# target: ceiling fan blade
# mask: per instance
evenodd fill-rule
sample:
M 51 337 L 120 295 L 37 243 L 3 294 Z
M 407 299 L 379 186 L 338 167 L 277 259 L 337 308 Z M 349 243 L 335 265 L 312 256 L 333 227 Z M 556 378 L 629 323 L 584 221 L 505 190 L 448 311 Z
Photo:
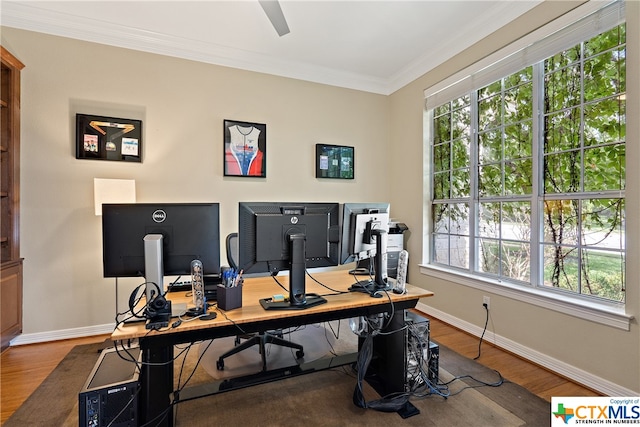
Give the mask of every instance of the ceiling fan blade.
M 277 32 L 279 36 L 282 36 L 289 33 L 290 31 L 278 0 L 259 0 L 259 2 L 273 26 Z

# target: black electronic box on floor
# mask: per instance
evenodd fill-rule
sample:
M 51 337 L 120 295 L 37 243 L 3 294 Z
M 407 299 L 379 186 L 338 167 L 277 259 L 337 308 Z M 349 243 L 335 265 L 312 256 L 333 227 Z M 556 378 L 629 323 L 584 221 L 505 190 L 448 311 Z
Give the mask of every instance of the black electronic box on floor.
M 79 395 L 79 427 L 100 427 L 108 425 L 114 427 L 132 427 L 137 426 L 138 405 L 137 396 L 139 385 L 138 379 L 139 375 L 137 364 L 130 360 L 123 359 L 114 348 L 110 347 L 102 351 L 97 362 L 87 380 Z M 123 358 L 132 358 L 140 363 L 141 359 L 141 352 L 138 346 L 118 349 Z

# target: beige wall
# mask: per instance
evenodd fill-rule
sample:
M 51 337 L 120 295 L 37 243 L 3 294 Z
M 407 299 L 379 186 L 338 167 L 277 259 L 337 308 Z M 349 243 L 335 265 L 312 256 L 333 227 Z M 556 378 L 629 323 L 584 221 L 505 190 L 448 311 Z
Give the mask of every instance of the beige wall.
M 404 220 L 413 231 L 407 241 L 410 254 L 409 282 L 434 291 L 436 296 L 422 302 L 429 307 L 481 329 L 484 325 L 485 313 L 481 305 L 483 295 L 491 296 L 491 313 L 488 340 L 495 334 L 533 353 L 542 353 L 548 361 L 573 367 L 576 372 L 582 371 L 640 393 L 640 330 L 637 319 L 632 320 L 630 332 L 569 316 L 547 309 L 491 294 L 464 285 L 453 275 L 448 281 L 421 274 L 419 265 L 424 241 L 422 233 L 424 187 L 422 180 L 423 158 L 416 153 L 423 153 L 423 110 L 425 89 L 495 51 L 512 41 L 576 6 L 578 2 L 545 2 L 525 17 L 511 24 L 391 95 L 391 146 L 397 149 L 391 160 L 391 203 L 395 215 Z M 627 2 L 627 165 L 637 165 L 640 161 L 640 123 L 636 119 L 640 114 L 640 1 Z M 640 170 L 630 166 L 627 170 L 627 313 L 636 316 L 640 313 L 640 265 L 637 261 L 640 257 L 640 222 L 638 212 L 640 208 Z M 404 188 L 400 192 L 393 188 Z
M 220 201 L 222 235 L 234 230 L 238 200 L 391 201 L 393 216 L 408 223 L 407 245 L 411 254 L 409 276 L 412 283 L 435 291 L 436 296 L 423 303 L 480 328 L 484 322 L 480 292 L 456 283 L 455 276 L 449 281 L 432 279 L 420 273 L 423 212 L 423 90 L 578 4 L 576 2 L 545 2 L 529 14 L 388 97 L 203 64 L 5 28 L 2 32 L 2 44 L 27 65 L 23 73 L 22 188 L 22 254 L 25 258 L 24 333 L 31 334 L 109 324 L 114 318 L 114 281 L 101 278 L 100 219 L 93 215 L 93 178 L 135 178 L 139 201 Z M 503 337 L 630 390 L 640 391 L 640 333 L 636 319 L 627 332 L 493 295 L 490 329 Z M 121 116 L 144 119 L 144 161 L 141 165 L 75 160 L 73 115 L 77 112 Z M 268 123 L 268 151 L 267 180 L 222 177 L 222 122 L 224 118 Z M 356 179 L 352 181 L 315 180 L 313 146 L 317 142 L 356 146 Z M 628 117 L 640 117 L 639 94 L 640 10 L 638 2 L 628 2 Z M 638 260 L 640 225 L 633 214 L 640 205 L 640 170 L 628 170 L 627 210 L 628 260 Z M 640 307 L 640 264 L 628 262 L 628 312 L 637 314 Z M 640 123 L 628 120 L 628 164 L 640 162 Z M 120 308 L 136 283 L 122 279 Z
M 149 54 L 3 27 L 2 44 L 26 64 L 22 77 L 21 253 L 25 259 L 24 288 L 24 334 L 31 334 L 113 323 L 115 311 L 114 279 L 102 278 L 101 221 L 93 212 L 93 177 L 136 179 L 138 202 L 173 201 L 212 201 L 221 203 L 221 235 L 236 230 L 238 201 L 385 201 L 389 191 L 386 155 L 389 127 L 389 102 L 388 97 Z M 75 113 L 83 113 L 143 119 L 144 157 L 142 164 L 83 160 L 75 159 Z M 267 179 L 223 177 L 223 119 L 243 120 L 267 124 Z M 315 143 L 354 145 L 356 180 L 315 179 Z M 129 294 L 138 281 L 119 279 L 120 309 L 124 309 Z

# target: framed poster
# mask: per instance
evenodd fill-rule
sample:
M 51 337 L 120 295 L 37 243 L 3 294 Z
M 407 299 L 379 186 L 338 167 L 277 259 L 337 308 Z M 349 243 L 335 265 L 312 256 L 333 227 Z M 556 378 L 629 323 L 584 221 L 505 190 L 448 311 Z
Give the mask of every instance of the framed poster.
M 138 162 L 142 162 L 142 121 L 138 120 L 80 114 L 76 114 L 76 159 L 85 159 Z
M 255 177 L 266 177 L 266 124 L 227 120 L 223 121 L 224 138 L 224 176 Z
M 316 178 L 354 179 L 354 147 L 323 144 L 316 144 Z

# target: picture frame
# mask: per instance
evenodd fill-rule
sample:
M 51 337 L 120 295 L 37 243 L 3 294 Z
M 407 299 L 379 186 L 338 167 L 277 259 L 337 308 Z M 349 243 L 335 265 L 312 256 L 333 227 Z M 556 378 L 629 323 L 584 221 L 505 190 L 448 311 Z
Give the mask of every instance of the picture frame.
M 249 177 L 253 177 L 266 178 L 266 152 L 267 134 L 266 124 L 241 121 L 229 120 L 225 119 L 223 122 L 223 128 L 224 132 L 223 139 L 224 142 L 223 147 L 224 176 Z
M 355 159 L 355 150 L 353 146 L 348 146 L 325 144 L 316 144 L 316 178 L 349 179 L 354 179 L 355 175 L 354 167 Z
M 135 162 L 142 162 L 142 120 L 83 114 L 77 113 L 76 118 L 76 159 L 84 159 Z

